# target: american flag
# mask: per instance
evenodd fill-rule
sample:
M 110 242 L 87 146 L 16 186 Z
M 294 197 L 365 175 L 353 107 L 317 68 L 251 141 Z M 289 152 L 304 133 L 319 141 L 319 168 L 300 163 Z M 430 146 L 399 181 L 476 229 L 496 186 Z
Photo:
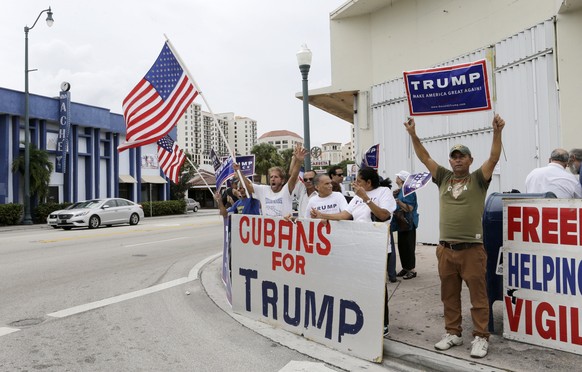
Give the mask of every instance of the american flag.
M 123 102 L 123 112 L 126 124 L 126 142 L 117 147 L 120 153 L 127 149 L 141 146 L 155 142 L 170 132 L 184 112 L 198 94 L 193 82 L 189 78 L 166 42 L 158 58 L 145 76 L 126 97 Z
M 180 169 L 185 160 L 185 155 L 175 142 L 168 136 L 166 136 L 157 141 L 158 147 L 158 161 L 164 173 L 170 180 L 176 184 L 179 183 Z

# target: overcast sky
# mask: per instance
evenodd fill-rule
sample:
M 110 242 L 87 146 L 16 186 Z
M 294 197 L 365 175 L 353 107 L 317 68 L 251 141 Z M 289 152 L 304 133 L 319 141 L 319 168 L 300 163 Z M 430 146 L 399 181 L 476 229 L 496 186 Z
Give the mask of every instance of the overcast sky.
M 85 1 L 75 0 L 3 0 L 3 19 L 0 23 L 0 72 L 0 87 L 24 91 L 24 26 L 31 27 L 40 11 L 51 5 L 55 22 L 51 29 L 45 24 L 46 12 L 29 33 L 29 69 L 39 69 L 29 74 L 29 91 L 34 94 L 57 96 L 61 81 L 71 82 L 72 101 L 111 109 L 115 113 L 121 113 L 122 100 L 149 69 L 162 48 L 166 33 L 203 92 L 213 113 L 230 112 L 257 120 L 259 135 L 271 130 L 286 129 L 303 136 L 302 101 L 295 98 L 295 93 L 301 91 L 301 78 L 295 54 L 305 42 L 314 54 L 309 79 L 310 90 L 331 85 L 330 60 L 329 14 L 343 4 L 345 0 L 116 0 Z M 350 141 L 350 124 L 310 106 L 311 145 L 333 141 L 345 143 Z M 205 105 L 199 96 L 195 102 Z

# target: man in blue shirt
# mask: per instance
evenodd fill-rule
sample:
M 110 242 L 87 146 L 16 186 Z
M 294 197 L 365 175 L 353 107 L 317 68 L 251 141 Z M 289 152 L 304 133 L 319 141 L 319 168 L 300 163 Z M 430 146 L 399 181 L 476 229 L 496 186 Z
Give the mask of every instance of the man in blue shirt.
M 227 209 L 224 205 L 220 193 L 218 192 L 215 193 L 215 198 L 217 202 L 219 209 L 220 214 L 225 218 L 227 217 L 229 213 L 237 214 L 241 214 L 260 215 L 260 204 L 258 200 L 253 198 L 248 198 L 245 190 L 242 184 L 235 179 L 232 179 L 232 187 L 241 197 L 236 201 Z

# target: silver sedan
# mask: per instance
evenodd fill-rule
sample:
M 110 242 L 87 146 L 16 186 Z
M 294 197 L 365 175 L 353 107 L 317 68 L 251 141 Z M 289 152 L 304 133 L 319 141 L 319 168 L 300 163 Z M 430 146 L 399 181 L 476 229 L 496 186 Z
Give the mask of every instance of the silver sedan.
M 122 224 L 137 225 L 144 216 L 142 206 L 126 199 L 116 198 L 108 198 L 106 199 L 94 199 L 76 203 L 69 209 L 57 211 L 50 214 L 47 219 L 47 224 L 69 230 L 75 227 L 86 227 L 93 229 L 103 225 L 108 226 L 115 224 Z

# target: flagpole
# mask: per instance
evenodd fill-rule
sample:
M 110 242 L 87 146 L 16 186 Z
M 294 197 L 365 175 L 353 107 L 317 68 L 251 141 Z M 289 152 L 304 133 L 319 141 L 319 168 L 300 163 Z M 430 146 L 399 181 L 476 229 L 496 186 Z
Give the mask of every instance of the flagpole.
M 222 138 L 225 143 L 227 148 L 233 159 L 235 159 L 235 155 L 230 147 L 228 142 L 222 130 L 218 124 L 216 117 L 208 103 L 202 91 L 178 53 L 173 46 L 173 45 L 165 33 L 164 36 L 169 47 L 178 60 L 181 66 L 184 70 L 189 78 L 192 82 L 197 90 L 199 95 L 201 96 L 212 117 L 212 118 L 220 133 Z
M 212 119 L 218 130 L 234 162 L 236 159 L 235 155 L 230 147 L 222 129 L 218 123 L 216 117 L 208 103 L 202 91 L 193 77 L 188 68 L 178 53 L 169 39 L 165 33 L 164 35 L 168 46 L 175 56 L 183 69 L 186 73 L 189 79 L 191 80 L 199 94 L 202 98 L 204 102 L 212 117 Z M 242 183 L 248 197 L 251 197 L 247 189 L 245 182 Z M 242 175 L 239 168 L 237 171 L 239 180 L 242 180 Z
M 209 190 L 212 195 L 213 193 L 213 192 L 210 186 L 208 185 L 203 176 L 200 172 L 198 168 L 194 165 L 188 156 L 186 156 L 186 158 L 190 164 L 200 176 L 204 183 L 207 187 Z

